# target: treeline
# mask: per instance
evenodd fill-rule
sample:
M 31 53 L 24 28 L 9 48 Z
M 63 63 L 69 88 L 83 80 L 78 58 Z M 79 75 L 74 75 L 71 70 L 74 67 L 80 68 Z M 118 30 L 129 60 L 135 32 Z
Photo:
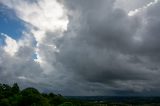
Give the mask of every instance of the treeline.
M 58 95 L 51 93 L 47 94 L 43 93 L 40 93 L 37 89 L 33 88 L 28 88 L 21 90 L 20 89 L 17 83 L 13 84 L 13 86 L 10 86 L 6 84 L 0 84 L 0 106 L 59 106 L 57 105 L 61 104 L 66 101 L 66 99 L 60 95 Z
M 60 94 L 48 93 L 41 93 L 36 89 L 32 87 L 26 88 L 22 90 L 21 91 L 17 83 L 14 83 L 13 86 L 10 86 L 6 84 L 0 84 L 0 106 L 93 106 L 93 104 L 76 100 L 67 99 L 61 95 Z

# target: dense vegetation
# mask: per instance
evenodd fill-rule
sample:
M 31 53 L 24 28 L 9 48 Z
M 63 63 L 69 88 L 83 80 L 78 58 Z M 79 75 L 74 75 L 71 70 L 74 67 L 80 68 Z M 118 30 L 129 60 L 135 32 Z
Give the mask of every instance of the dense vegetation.
M 0 106 L 92 106 L 92 104 L 91 103 L 83 102 L 76 100 L 67 99 L 59 94 L 47 93 L 41 93 L 36 89 L 31 87 L 20 90 L 20 89 L 17 83 L 16 83 L 12 85 L 14 86 L 10 86 L 6 84 L 0 84 Z
M 66 100 L 60 95 L 56 95 L 52 93 L 48 94 L 41 94 L 37 89 L 33 88 L 28 88 L 22 90 L 22 92 L 19 88 L 18 84 L 16 82 L 12 87 L 6 84 L 0 84 L 0 106 L 55 106 L 60 104 L 64 102 Z

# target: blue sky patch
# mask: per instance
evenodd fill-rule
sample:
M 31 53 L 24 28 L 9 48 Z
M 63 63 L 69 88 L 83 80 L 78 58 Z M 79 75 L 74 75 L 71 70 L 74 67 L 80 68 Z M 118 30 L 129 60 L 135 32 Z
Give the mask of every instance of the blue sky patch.
M 25 27 L 22 20 L 18 19 L 16 15 L 13 10 L 8 9 L 7 7 L 1 4 L 0 5 L 0 33 L 4 33 L 8 35 L 14 39 L 19 39 L 22 35 L 22 31 L 26 30 L 25 29 Z

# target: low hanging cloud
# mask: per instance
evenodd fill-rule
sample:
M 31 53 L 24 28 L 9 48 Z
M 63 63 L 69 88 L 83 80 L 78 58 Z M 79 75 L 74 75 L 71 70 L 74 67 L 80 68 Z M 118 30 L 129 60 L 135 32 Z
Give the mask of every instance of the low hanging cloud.
M 52 91 L 66 95 L 121 95 L 122 92 L 128 92 L 125 94 L 132 94 L 137 93 L 142 94 L 146 92 L 153 92 L 153 94 L 157 92 L 160 86 L 159 80 L 160 70 L 159 64 L 160 58 L 159 36 L 160 18 L 159 9 L 160 11 L 160 3 L 158 2 L 151 6 L 149 6 L 144 10 L 142 14 L 133 15 L 132 17 L 128 16 L 128 11 L 126 11 L 122 8 L 115 7 L 115 3 L 120 2 L 115 0 L 75 0 L 59 1 L 47 0 L 31 1 L 19 0 L 15 1 L 5 0 L 0 0 L 0 3 L 14 10 L 18 18 L 24 21 L 27 30 L 24 30 L 23 37 L 18 40 L 13 39 L 6 34 L 6 44 L 0 48 L 0 78 L 1 82 L 12 83 L 11 81 L 20 83 L 22 87 L 31 85 L 37 87 L 43 91 Z M 13 49 L 10 45 L 14 45 Z

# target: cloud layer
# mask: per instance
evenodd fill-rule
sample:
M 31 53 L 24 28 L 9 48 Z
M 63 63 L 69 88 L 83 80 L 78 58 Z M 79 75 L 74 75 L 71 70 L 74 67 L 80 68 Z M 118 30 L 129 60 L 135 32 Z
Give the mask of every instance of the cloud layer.
M 159 39 L 160 15 L 159 11 L 160 3 L 158 2 L 150 6 L 134 16 L 130 17 L 127 10 L 121 5 L 117 8 L 116 3 L 122 4 L 117 0 L 75 0 L 59 1 L 47 0 L 31 1 L 19 0 L 11 2 L 10 0 L 0 0 L 0 3 L 7 6 L 15 11 L 16 15 L 25 23 L 27 30 L 24 31 L 23 37 L 18 40 L 13 39 L 7 35 L 1 34 L 6 37 L 5 41 L 6 45 L 1 47 L 0 52 L 0 78 L 1 82 L 5 82 L 10 83 L 15 82 L 19 82 L 23 87 L 31 85 L 37 87 L 43 91 L 53 91 L 67 95 L 123 95 L 136 94 L 143 95 L 147 93 L 152 95 L 159 94 L 158 90 L 160 86 L 159 80 L 160 70 L 160 55 Z M 141 3 L 144 4 L 148 4 L 148 1 Z M 129 4 L 131 2 L 125 1 Z M 135 9 L 138 8 L 136 4 Z

